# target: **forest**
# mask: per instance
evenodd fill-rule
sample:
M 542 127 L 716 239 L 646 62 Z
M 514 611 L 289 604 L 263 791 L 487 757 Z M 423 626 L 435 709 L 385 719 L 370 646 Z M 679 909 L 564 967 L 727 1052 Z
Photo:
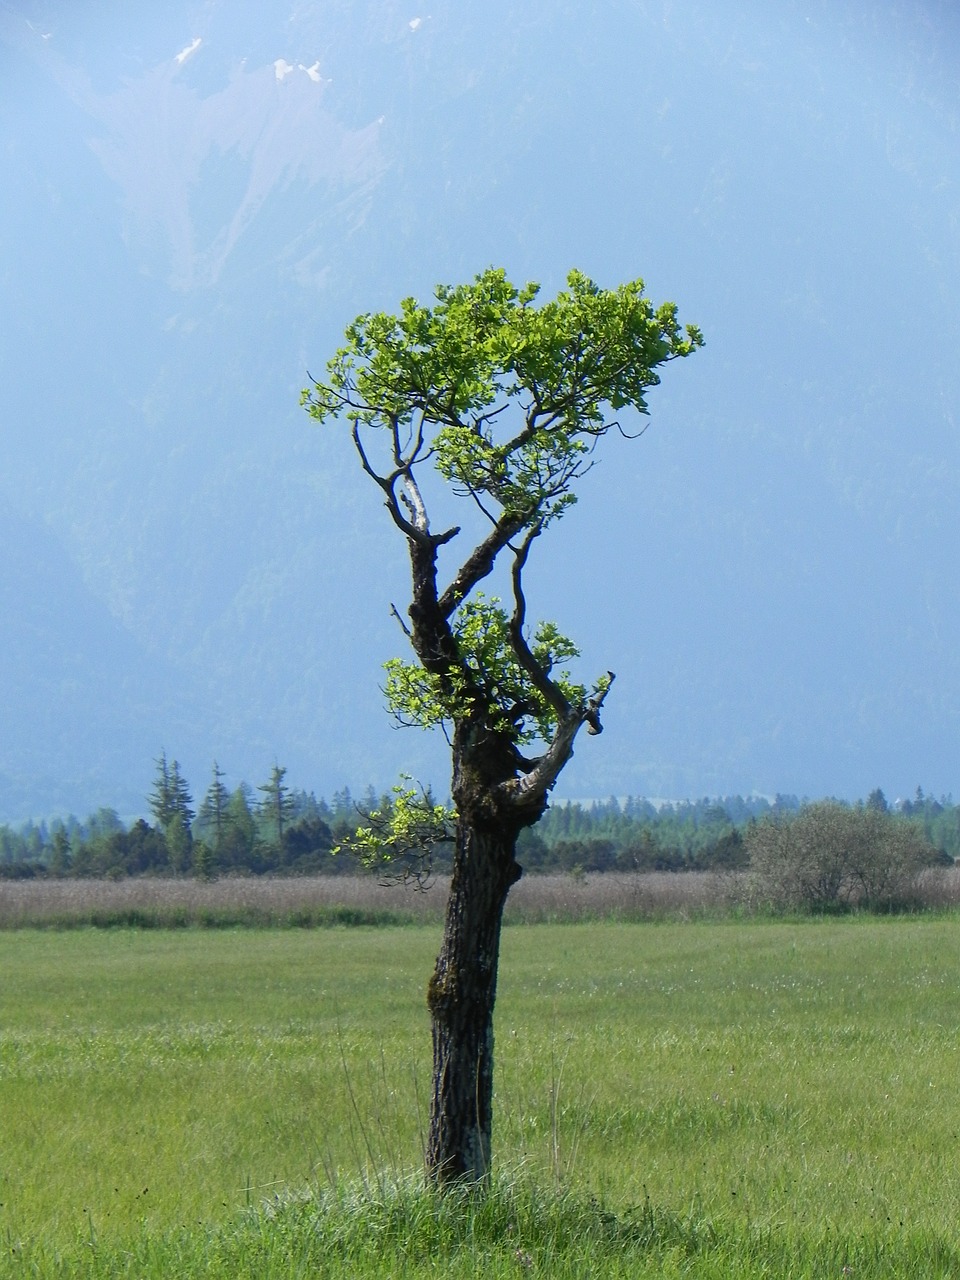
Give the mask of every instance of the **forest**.
M 100 808 L 82 821 L 75 816 L 0 826 L 0 878 L 59 877 L 192 876 L 357 874 L 358 860 L 349 845 L 372 813 L 389 814 L 395 798 L 391 793 L 379 795 L 371 785 L 357 796 L 346 786 L 327 799 L 286 783 L 287 769 L 276 763 L 265 783 L 228 788 L 217 762 L 198 805 L 176 759 L 163 754 L 157 759 L 154 785 L 145 800 L 151 817 L 125 821 L 112 808 Z M 786 822 L 812 806 L 808 799 L 778 794 L 774 798 L 741 795 L 663 802 L 629 796 L 602 801 L 554 803 L 535 826 L 521 833 L 517 853 L 526 872 L 591 872 L 733 870 L 749 865 L 748 835 L 758 824 Z M 928 850 L 928 861 L 950 864 L 960 856 L 960 807 L 949 797 L 934 798 L 918 786 L 913 798 L 889 803 L 879 788 L 858 804 L 837 806 L 885 816 L 893 826 L 916 837 Z M 447 847 L 440 843 L 432 852 L 432 869 L 440 873 L 448 869 Z M 391 863 L 379 861 L 375 873 L 391 874 Z M 392 870 L 402 875 L 402 861 Z

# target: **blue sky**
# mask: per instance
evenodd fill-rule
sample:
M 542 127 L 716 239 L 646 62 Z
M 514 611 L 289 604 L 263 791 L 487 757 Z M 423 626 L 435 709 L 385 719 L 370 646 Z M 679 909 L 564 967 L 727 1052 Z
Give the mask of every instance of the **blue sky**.
M 584 671 L 617 670 L 604 738 L 582 744 L 562 783 L 567 795 L 696 795 L 751 791 L 849 795 L 956 791 L 960 662 L 957 652 L 958 290 L 960 283 L 960 48 L 954 8 L 934 3 L 790 3 L 432 4 L 174 4 L 146 18 L 118 4 L 27 3 L 0 3 L 0 142 L 9 179 L 0 209 L 5 348 L 0 358 L 1 488 L 7 569 L 0 572 L 0 603 L 16 622 L 0 657 L 0 818 L 106 803 L 133 811 L 163 747 L 202 791 L 214 756 L 233 782 L 265 778 L 276 757 L 305 788 L 388 786 L 400 768 L 446 783 L 443 744 L 392 731 L 381 704 L 379 664 L 402 646 L 388 604 L 404 599 L 404 556 L 342 438 L 316 431 L 296 406 L 307 368 L 320 370 L 352 316 L 496 264 L 553 292 L 573 265 L 607 285 L 642 275 L 654 299 L 670 298 L 706 332 L 706 350 L 666 373 L 642 440 L 615 441 L 531 573 L 531 610 L 553 617 L 584 646 Z

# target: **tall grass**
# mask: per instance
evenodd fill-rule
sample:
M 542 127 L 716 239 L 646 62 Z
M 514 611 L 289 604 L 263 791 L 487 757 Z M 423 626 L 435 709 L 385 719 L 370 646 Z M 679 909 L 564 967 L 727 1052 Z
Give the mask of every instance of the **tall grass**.
M 165 878 L 0 881 L 0 929 L 35 927 L 55 928 L 128 926 L 146 928 L 272 926 L 282 927 L 432 922 L 442 919 L 449 880 L 442 876 L 424 893 L 399 885 L 382 885 L 370 876 L 317 876 L 297 878 L 227 878 L 212 882 Z M 695 918 L 726 914 L 744 899 L 743 878 L 733 873 L 649 873 L 640 874 L 530 875 L 518 882 L 507 901 L 506 923 L 560 922 L 607 918 L 626 920 Z
M 408 923 L 439 918 L 443 903 L 442 890 L 426 894 L 410 892 L 399 886 L 382 886 L 370 877 L 313 876 L 300 878 L 248 877 L 226 878 L 211 882 L 170 878 L 85 879 L 0 881 L 0 928 L 49 927 L 55 928 L 128 926 L 146 928 L 206 927 L 210 928 L 384 924 Z
M 370 876 L 314 876 L 301 878 L 237 877 L 208 882 L 169 878 L 0 880 L 0 930 L 22 928 L 130 927 L 153 928 L 313 927 L 429 923 L 442 920 L 449 880 L 441 876 L 425 893 L 400 885 L 382 885 Z M 709 919 L 757 914 L 758 905 L 749 872 L 680 872 L 610 873 L 574 876 L 559 874 L 525 876 L 511 891 L 504 916 L 507 924 L 571 922 L 606 919 L 625 921 Z M 948 911 L 960 908 L 960 868 L 927 870 L 920 876 L 914 901 L 917 910 Z

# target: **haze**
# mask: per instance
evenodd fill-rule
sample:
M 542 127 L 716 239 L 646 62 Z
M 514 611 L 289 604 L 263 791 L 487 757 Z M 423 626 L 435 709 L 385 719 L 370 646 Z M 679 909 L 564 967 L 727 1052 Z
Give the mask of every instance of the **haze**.
M 277 759 L 304 789 L 388 787 L 401 769 L 447 789 L 444 742 L 393 729 L 383 709 L 381 663 L 405 644 L 389 606 L 406 604 L 404 550 L 341 432 L 315 429 L 297 403 L 309 369 L 319 374 L 351 318 L 496 265 L 552 294 L 575 265 L 607 287 L 638 276 L 705 331 L 707 349 L 666 371 L 642 439 L 610 440 L 575 509 L 544 543 L 530 583 L 530 613 L 553 618 L 583 646 L 583 679 L 616 670 L 603 737 L 582 743 L 562 782 L 568 796 L 837 795 L 948 793 L 955 787 L 960 689 L 957 574 L 960 233 L 960 33 L 953 6 L 932 0 L 790 1 L 663 0 L 429 2 L 173 3 L 147 15 L 123 4 L 0 2 L 0 307 L 0 822 L 105 805 L 140 813 L 162 748 L 202 795 L 215 757 L 230 783 L 263 781 Z

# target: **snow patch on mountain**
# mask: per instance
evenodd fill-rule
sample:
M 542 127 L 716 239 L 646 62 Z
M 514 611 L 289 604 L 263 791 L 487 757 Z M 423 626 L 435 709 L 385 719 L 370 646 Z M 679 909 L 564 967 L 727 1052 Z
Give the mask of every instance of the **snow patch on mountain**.
M 175 57 L 175 62 L 179 65 L 181 65 L 198 50 L 202 43 L 202 39 L 198 36 Z
M 127 242 L 151 262 L 160 248 L 163 274 L 176 289 L 209 288 L 218 281 L 227 263 L 270 197 L 289 188 L 299 178 L 309 187 L 321 184 L 340 197 L 376 184 L 385 167 L 379 143 L 381 118 L 359 128 L 343 125 L 323 101 L 329 81 L 321 76 L 319 59 L 309 67 L 282 59 L 251 69 L 241 63 L 224 87 L 204 97 L 177 74 L 185 61 L 199 53 L 202 41 L 198 37 L 175 57 L 107 94 L 96 93 L 83 77 L 66 78 L 73 96 L 101 129 L 89 143 L 106 173 L 124 192 Z M 225 161 L 232 167 L 232 201 L 224 208 L 222 168 Z M 217 211 L 211 222 L 208 186 Z

